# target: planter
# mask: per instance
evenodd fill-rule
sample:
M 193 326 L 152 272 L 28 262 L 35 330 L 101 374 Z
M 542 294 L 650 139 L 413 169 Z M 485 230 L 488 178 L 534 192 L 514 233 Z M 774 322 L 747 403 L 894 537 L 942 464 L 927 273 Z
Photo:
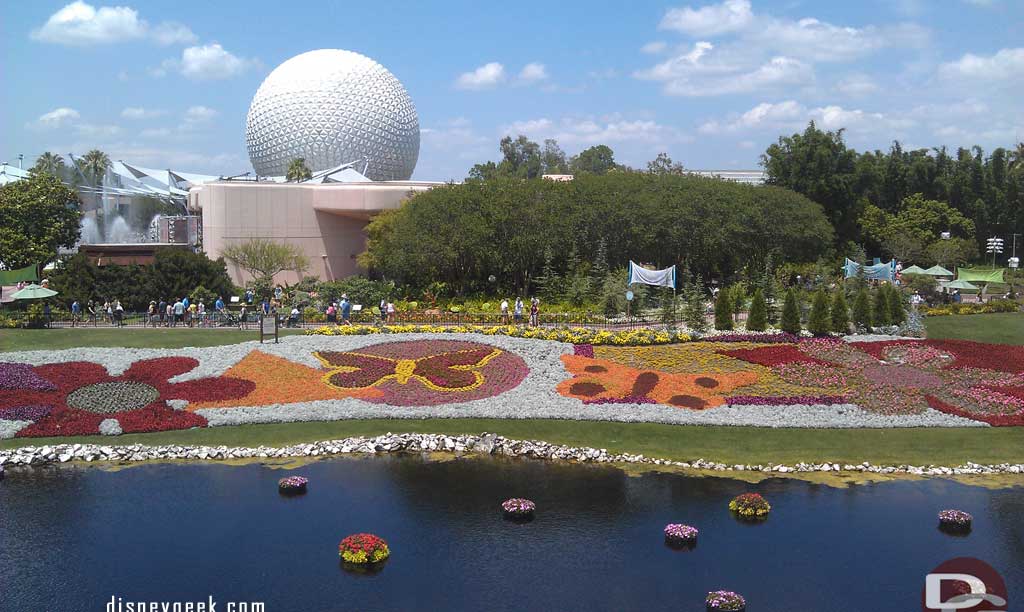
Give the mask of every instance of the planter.
M 301 476 L 290 476 L 279 480 L 278 484 L 279 488 L 279 492 L 283 495 L 298 495 L 306 493 L 307 489 L 308 479 Z
M 708 612 L 745 612 L 746 608 L 746 602 L 742 595 L 731 591 L 718 590 L 718 591 L 709 592 L 706 598 L 706 608 Z
M 531 520 L 534 516 L 536 506 L 534 502 L 530 500 L 522 498 L 511 498 L 502 503 L 502 507 L 505 517 L 511 519 L 524 521 Z
M 666 544 L 674 548 L 693 548 L 696 544 L 699 531 L 694 527 L 682 524 L 667 524 L 663 531 Z
M 729 504 L 729 509 L 737 518 L 750 521 L 759 521 L 767 519 L 768 515 L 771 511 L 771 507 L 767 500 L 757 493 L 748 493 L 737 496 Z
M 946 532 L 962 534 L 970 531 L 972 527 L 973 517 L 968 513 L 957 510 L 949 509 L 941 511 L 938 515 L 939 521 L 939 528 Z
M 381 538 L 375 535 L 366 533 L 358 533 L 346 537 L 339 543 L 339 555 L 344 567 L 352 566 L 353 570 L 357 566 L 372 567 L 385 561 L 390 555 L 390 550 L 386 542 Z

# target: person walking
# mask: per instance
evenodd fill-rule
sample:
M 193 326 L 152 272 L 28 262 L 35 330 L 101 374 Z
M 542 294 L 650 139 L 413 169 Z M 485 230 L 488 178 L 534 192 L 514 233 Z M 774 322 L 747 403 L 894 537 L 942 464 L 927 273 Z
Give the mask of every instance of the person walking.
M 96 306 L 92 300 L 90 299 L 87 304 L 87 309 L 89 320 L 95 327 L 97 323 L 97 317 Z
M 337 322 L 337 308 L 336 310 L 335 305 L 332 301 L 328 306 L 326 310 L 326 323 L 333 324 Z M 344 305 L 345 300 L 343 296 L 342 301 Z
M 531 298 L 530 321 L 530 326 L 537 327 L 539 323 L 539 299 L 535 297 Z
M 176 298 L 175 302 L 173 306 L 173 318 L 172 327 L 176 327 L 178 323 L 183 321 L 185 309 L 183 302 L 180 298 Z
M 509 325 L 509 304 L 507 299 L 503 298 L 500 304 L 501 322 L 505 325 Z
M 74 300 L 71 306 L 71 319 L 72 327 L 76 327 L 80 317 L 81 313 L 81 306 L 77 300 Z
M 247 309 L 247 304 L 243 303 L 240 310 L 240 316 L 239 325 L 240 329 L 247 329 L 247 318 L 248 314 Z
M 44 313 L 44 321 L 47 328 L 51 328 L 51 309 L 49 301 L 45 301 L 43 309 Z
M 225 304 L 221 295 L 217 299 L 214 305 L 216 321 L 218 324 L 224 321 L 226 312 L 225 311 Z
M 123 327 L 124 310 L 119 300 L 115 300 L 115 304 L 113 309 L 114 313 L 114 317 L 116 321 L 117 327 Z
M 198 323 L 199 327 L 206 327 L 206 320 L 207 316 L 205 304 L 203 300 L 198 301 L 197 309 Z
M 168 302 L 165 307 L 165 312 L 164 314 L 165 318 L 164 327 L 168 327 L 171 326 L 173 319 L 173 304 Z
M 394 321 L 396 313 L 396 308 L 393 302 L 388 301 L 387 306 L 386 304 L 387 310 L 387 319 L 389 324 L 392 324 Z
M 167 307 L 167 302 L 161 296 L 157 305 L 157 311 L 159 318 L 159 322 L 161 326 L 165 325 L 166 321 Z
M 522 301 L 520 297 L 517 297 L 514 306 L 513 314 L 515 323 L 518 325 L 522 323 L 522 319 L 524 306 Z
M 196 323 L 198 318 L 197 315 L 198 309 L 197 304 L 193 302 L 189 305 L 187 311 L 188 325 L 191 329 Z
M 352 305 L 347 296 L 343 294 L 341 304 L 342 323 L 345 325 L 351 325 L 351 321 L 350 321 Z
M 379 306 L 379 311 L 382 323 L 386 325 L 387 319 L 387 302 L 386 298 L 382 297 Z
M 147 319 L 146 326 L 151 325 L 155 328 L 157 326 L 159 318 L 160 318 L 157 313 L 158 311 L 157 303 L 154 301 L 150 301 L 147 311 Z
M 113 325 L 113 308 L 111 302 L 105 300 L 103 307 L 105 313 L 109 324 Z

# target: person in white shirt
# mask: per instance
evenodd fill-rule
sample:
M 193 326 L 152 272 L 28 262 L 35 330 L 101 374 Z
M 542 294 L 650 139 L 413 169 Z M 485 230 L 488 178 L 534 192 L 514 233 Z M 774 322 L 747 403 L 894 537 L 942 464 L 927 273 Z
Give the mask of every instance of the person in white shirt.
M 509 322 L 509 307 L 508 300 L 503 298 L 500 304 L 500 308 L 501 318 L 502 323 L 507 325 Z
M 515 302 L 513 314 L 514 314 L 514 319 L 516 324 L 520 324 L 522 322 L 523 308 L 524 308 L 523 303 L 520 297 L 517 297 Z

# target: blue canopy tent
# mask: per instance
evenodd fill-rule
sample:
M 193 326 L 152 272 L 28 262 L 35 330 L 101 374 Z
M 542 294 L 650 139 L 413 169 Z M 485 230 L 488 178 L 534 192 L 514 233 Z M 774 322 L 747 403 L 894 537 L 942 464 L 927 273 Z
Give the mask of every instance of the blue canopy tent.
M 882 280 L 892 282 L 895 277 L 895 272 L 896 264 L 895 260 L 885 263 L 880 263 L 868 266 L 862 265 L 847 258 L 843 267 L 846 278 L 856 277 L 861 269 L 865 278 L 871 280 Z

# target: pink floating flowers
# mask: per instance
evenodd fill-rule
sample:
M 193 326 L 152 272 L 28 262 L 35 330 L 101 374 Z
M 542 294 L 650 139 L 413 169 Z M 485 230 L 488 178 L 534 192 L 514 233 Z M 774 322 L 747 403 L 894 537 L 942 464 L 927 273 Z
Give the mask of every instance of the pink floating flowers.
M 667 543 L 675 545 L 688 545 L 696 543 L 697 538 L 699 531 L 694 527 L 683 524 L 667 524 L 663 530 L 665 539 Z
M 941 511 L 938 515 L 940 528 L 948 531 L 959 532 L 966 532 L 971 529 L 973 518 L 971 514 L 959 510 L 951 509 Z
M 304 493 L 307 491 L 308 479 L 301 476 L 291 476 L 280 479 L 278 483 L 280 492 L 284 494 L 291 495 Z
M 718 611 L 741 612 L 746 611 L 746 602 L 742 595 L 731 591 L 720 590 L 718 591 L 709 592 L 706 598 L 706 604 L 708 612 Z
M 522 498 L 512 498 L 502 502 L 502 509 L 507 517 L 521 519 L 530 518 L 533 516 L 536 506 L 534 502 L 530 500 Z

